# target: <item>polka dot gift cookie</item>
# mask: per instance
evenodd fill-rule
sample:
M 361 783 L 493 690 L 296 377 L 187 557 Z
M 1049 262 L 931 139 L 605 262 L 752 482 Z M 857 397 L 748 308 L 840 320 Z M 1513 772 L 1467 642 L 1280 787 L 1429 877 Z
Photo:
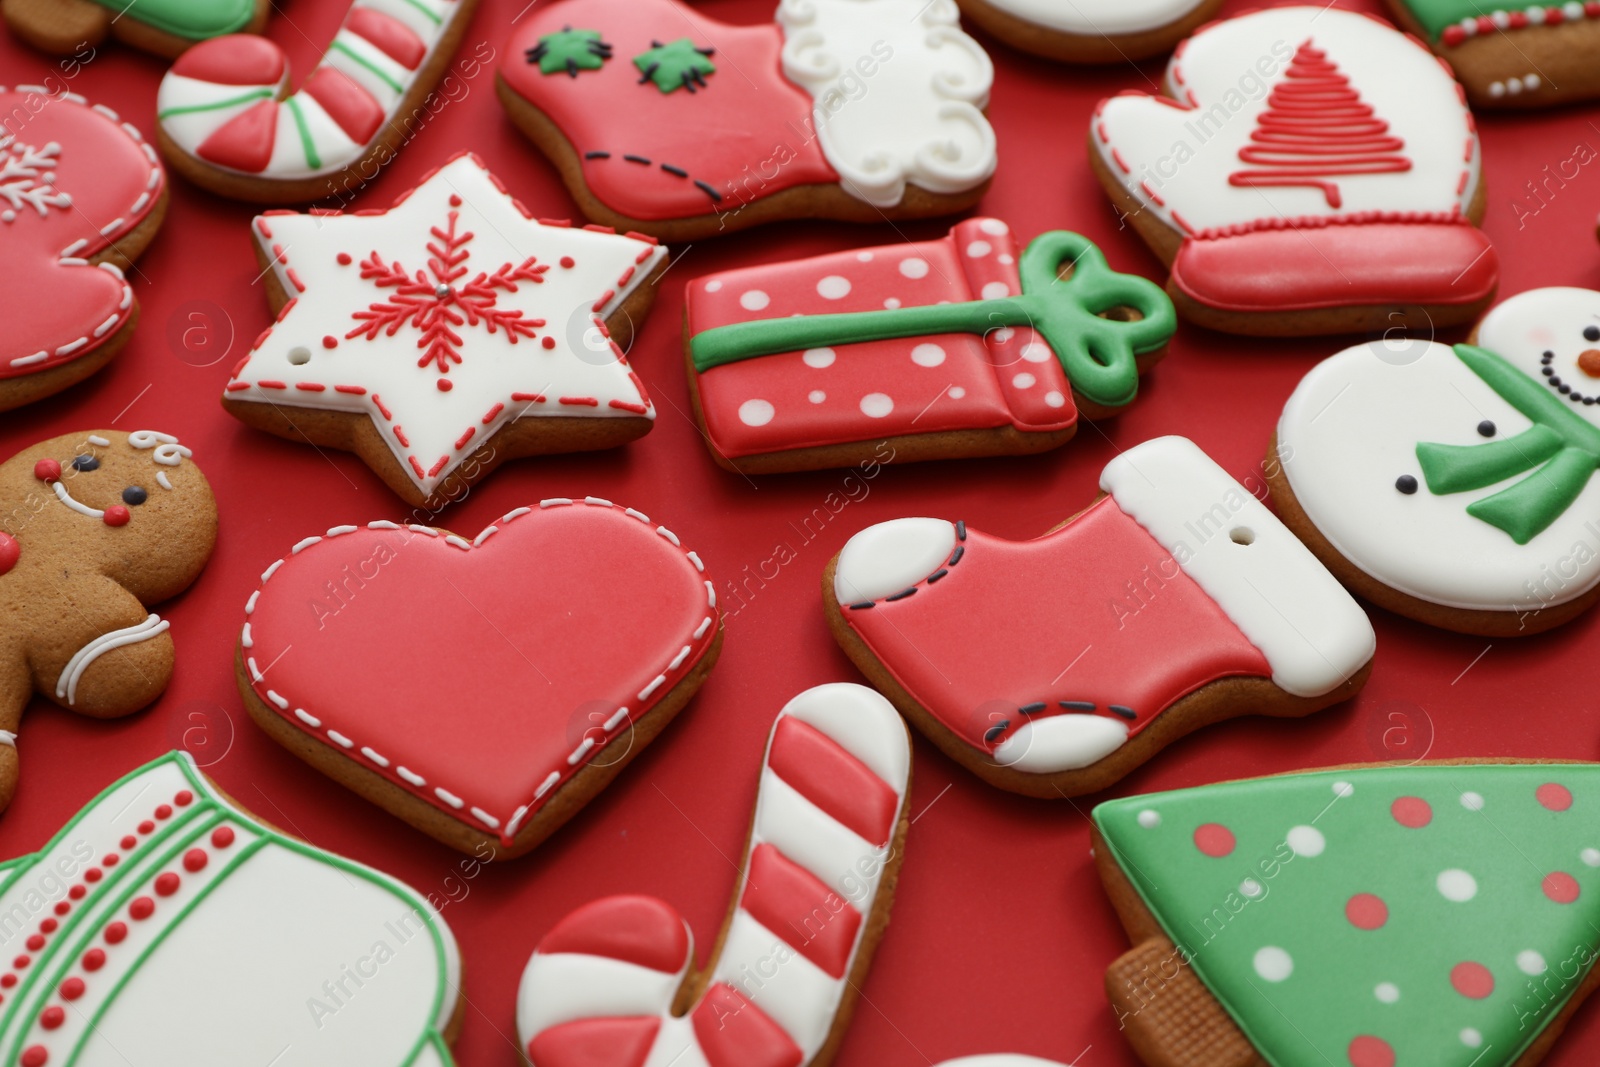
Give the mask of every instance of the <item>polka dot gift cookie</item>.
M 1160 359 L 1177 322 L 1170 301 L 1151 281 L 1111 271 L 1098 247 L 1076 234 L 1053 230 L 1022 248 L 1007 223 L 992 217 L 964 220 L 941 239 L 876 247 L 723 272 L 687 284 L 686 353 L 695 410 L 715 459 L 723 467 L 753 473 L 817 469 L 891 457 L 897 462 L 1044 451 L 1071 439 L 1081 413 L 1092 418 L 1116 414 L 1136 398 L 1140 373 Z
M 1284 1067 L 1533 1067 L 1598 983 L 1592 965 L 1600 951 L 1600 766 L 1506 760 L 1353 767 L 1234 782 L 1108 802 L 1094 809 L 1095 863 L 1134 946 L 1106 972 L 1107 992 L 1132 1047 L 1150 1067 L 1242 1067 L 1264 1061 Z

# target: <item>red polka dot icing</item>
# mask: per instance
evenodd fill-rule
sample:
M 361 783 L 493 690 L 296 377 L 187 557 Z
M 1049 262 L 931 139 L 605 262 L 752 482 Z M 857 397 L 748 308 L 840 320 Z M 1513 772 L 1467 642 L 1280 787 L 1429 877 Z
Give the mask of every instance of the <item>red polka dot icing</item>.
M 1199 851 L 1209 857 L 1218 858 L 1224 857 L 1233 852 L 1236 842 L 1234 835 L 1227 827 L 1214 823 L 1208 823 L 1198 827 L 1194 833 L 1194 844 Z
M 1564 812 L 1572 806 L 1573 800 L 1571 792 L 1565 787 L 1557 783 L 1552 783 L 1541 784 L 1536 791 L 1536 798 L 1543 807 L 1555 812 Z
M 1380 897 L 1369 893 L 1360 893 L 1351 897 L 1345 906 L 1345 914 L 1350 924 L 1362 930 L 1376 930 L 1384 926 L 1388 919 L 1389 914 L 1387 906 Z
M 1455 991 L 1465 997 L 1481 1000 L 1491 995 L 1495 987 L 1493 975 L 1486 967 L 1479 963 L 1471 961 L 1465 961 L 1455 965 L 1450 972 L 1450 984 Z
M 1541 884 L 1544 894 L 1551 900 L 1561 904 L 1571 904 L 1579 898 L 1580 892 L 1579 884 L 1573 876 L 1565 872 L 1557 871 L 1546 875 Z
M 1393 1048 L 1383 1039 L 1369 1035 L 1362 1035 L 1353 1039 L 1348 1047 L 1347 1054 L 1351 1067 L 1395 1067 L 1396 1059 Z
M 1406 796 L 1396 799 L 1391 806 L 1391 813 L 1396 822 L 1403 826 L 1414 829 L 1419 829 L 1428 825 L 1433 817 L 1431 805 L 1421 798 Z

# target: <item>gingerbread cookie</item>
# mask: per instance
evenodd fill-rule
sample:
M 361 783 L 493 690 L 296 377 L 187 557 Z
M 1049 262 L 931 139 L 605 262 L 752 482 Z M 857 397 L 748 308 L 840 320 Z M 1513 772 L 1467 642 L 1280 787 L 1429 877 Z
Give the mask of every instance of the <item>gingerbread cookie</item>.
M 816 217 L 868 222 L 949 214 L 969 208 L 981 198 L 996 167 L 995 136 L 983 112 L 994 76 L 991 62 L 980 46 L 960 30 L 955 0 L 781 0 L 773 26 L 731 26 L 674 0 L 564 0 L 534 7 L 516 24 L 499 73 L 499 94 L 515 124 L 553 161 L 587 218 L 672 241 L 697 239 L 780 219 Z
M 1600 292 L 1573 288 L 1545 288 L 1519 294 L 1494 307 L 1467 344 L 1450 346 L 1422 341 L 1376 342 L 1344 350 L 1315 367 L 1291 395 L 1277 426 L 1271 482 L 1275 503 L 1287 522 L 1347 586 L 1380 606 L 1435 625 L 1474 634 L 1510 636 L 1540 632 L 1570 620 L 1600 598 L 1600 490 L 1592 480 L 1600 455 Z
M 0 315 L 7 325 L 0 346 L 0 412 L 55 394 L 91 376 L 118 354 L 130 338 L 138 319 L 138 304 L 123 272 L 153 239 L 165 216 L 168 184 L 154 152 L 135 129 L 111 110 L 70 92 L 54 95 L 39 85 L 0 90 L 0 243 Z
M 715 593 L 699 555 L 682 547 L 676 534 L 633 509 L 592 497 L 552 499 L 514 510 L 469 541 L 448 531 L 384 521 L 338 527 L 301 541 L 268 568 L 248 602 L 237 658 L 237 678 L 248 712 L 270 735 L 309 763 L 443 842 L 473 854 L 512 857 L 530 850 L 573 815 L 669 724 L 706 678 L 720 653 L 722 631 Z
M 689 283 L 686 307 L 687 358 L 695 410 L 714 458 L 725 467 L 751 474 L 850 465 L 873 457 L 884 442 L 892 442 L 896 461 L 1038 452 L 1061 445 L 1075 433 L 1079 412 L 1097 418 L 1116 414 L 1136 397 L 1139 374 L 1162 357 L 1177 320 L 1161 288 L 1141 278 L 1111 271 L 1098 247 L 1076 234 L 1056 230 L 1037 237 L 1020 255 L 1009 225 L 996 218 L 964 220 L 942 239 L 825 255 L 795 262 L 727 271 Z
M 286 437 L 355 452 L 402 498 L 419 506 L 460 491 L 508 458 L 612 447 L 648 433 L 656 411 L 623 353 L 654 297 L 656 279 L 666 266 L 666 250 L 649 237 L 534 218 L 473 155 L 461 155 L 431 174 L 387 210 L 346 214 L 271 212 L 254 219 L 253 233 L 277 320 L 258 339 L 225 388 L 222 406 L 246 424 Z
M 1501 108 L 1534 108 L 1591 99 L 1600 94 L 1600 81 L 1594 73 L 1592 58 L 1600 44 L 1600 8 L 1577 2 L 1513 6 L 1500 8 L 1455 0 L 1389 0 L 1388 5 L 1402 26 L 1429 43 L 1435 52 L 1450 64 L 1474 107 Z
M 1593 815 L 1600 806 L 1600 768 L 1593 764 L 1500 760 L 1348 767 L 1249 780 L 1110 801 L 1093 810 L 1095 863 L 1134 947 L 1107 970 L 1106 990 L 1131 1047 L 1149 1067 L 1250 1067 L 1263 1063 L 1325 1067 L 1535 1067 L 1600 980 L 1592 966 L 1600 951 L 1600 860 Z
M 1171 270 L 1168 289 L 1181 316 L 1197 324 L 1237 333 L 1278 336 L 1442 326 L 1470 321 L 1490 304 L 1498 282 L 1498 257 L 1477 225 L 1485 205 L 1477 134 L 1459 86 L 1425 47 L 1376 18 L 1333 7 L 1273 8 L 1211 24 L 1183 43 L 1168 66 L 1164 97 L 1130 92 L 1100 102 L 1090 126 L 1091 164 L 1115 205 Z
M 26 1067 L 156 1064 L 267 1064 L 293 1050 L 293 1062 L 311 1067 L 450 1067 L 449 1042 L 459 1023 L 461 969 L 457 945 L 448 927 L 422 895 L 387 875 L 285 835 L 247 813 L 199 772 L 189 754 L 173 751 L 108 787 L 39 852 L 7 861 L 0 876 L 0 913 L 6 916 L 11 962 L 0 973 L 5 999 L 0 1035 L 5 1062 Z
M 186 448 L 175 437 L 152 431 L 98 430 L 60 436 L 30 447 L 0 465 L 0 810 L 9 804 L 18 776 L 17 729 L 34 691 L 62 706 L 97 719 L 126 715 L 146 707 L 164 692 L 175 664 L 170 625 L 147 607 L 177 596 L 201 574 L 216 541 L 217 513 L 211 489 Z
M 297 91 L 291 93 L 287 58 L 275 42 L 246 34 L 210 40 L 184 53 L 162 80 L 157 101 L 160 150 L 179 173 L 214 193 L 255 203 L 293 203 L 354 194 L 413 135 L 420 107 L 448 67 L 479 0 L 355 0 L 320 64 Z
M 1106 466 L 1099 484 L 1105 495 L 1055 529 L 1032 541 L 1010 542 L 940 519 L 906 517 L 856 533 L 824 571 L 823 590 L 828 627 L 850 658 L 908 719 L 953 758 L 1001 789 L 1049 798 L 1095 792 L 1114 783 L 1176 738 L 1216 721 L 1244 714 L 1304 716 L 1355 695 L 1368 677 L 1376 640 L 1369 620 L 1345 590 L 1265 507 L 1186 438 L 1164 436 L 1129 449 Z
M 1074 63 L 1117 63 L 1143 59 L 1169 51 L 1175 44 L 1213 16 L 1221 6 L 1221 0 L 1130 0 L 1126 2 L 1042 0 L 958 0 L 964 17 L 1011 46 L 1043 57 Z
M 529 1064 L 546 1067 L 604 1062 L 697 1064 L 709 1067 L 822 1067 L 831 1062 L 853 1013 L 855 995 L 888 922 L 909 823 L 910 745 L 903 721 L 880 695 L 860 686 L 837 682 L 801 692 L 782 709 L 769 737 L 751 829 L 732 907 L 704 970 L 695 971 L 692 932 L 673 907 L 652 897 L 620 896 L 595 901 L 570 914 L 544 937 L 525 969 L 518 994 L 517 1028 Z
M 0 0 L 0 14 L 13 34 L 36 48 L 60 56 L 76 55 L 83 47 L 98 45 L 110 35 L 139 49 L 173 58 L 199 42 L 231 33 L 259 33 L 265 25 L 271 6 L 267 0 L 49 0 Z

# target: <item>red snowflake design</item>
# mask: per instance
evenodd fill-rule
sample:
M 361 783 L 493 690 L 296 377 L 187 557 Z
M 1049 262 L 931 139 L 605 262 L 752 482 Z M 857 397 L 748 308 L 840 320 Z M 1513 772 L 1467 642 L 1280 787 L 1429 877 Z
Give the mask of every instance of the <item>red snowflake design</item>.
M 496 307 L 500 292 L 518 292 L 517 282 L 542 283 L 550 265 L 540 265 L 531 255 L 521 264 L 503 263 L 491 273 L 481 272 L 464 283 L 470 252 L 466 246 L 475 238 L 473 231 L 458 233 L 459 211 L 449 212 L 447 229 L 430 228 L 428 269 L 409 273 L 398 261 L 385 265 L 374 250 L 360 265 L 362 280 L 370 280 L 381 289 L 393 289 L 393 295 L 352 314 L 360 324 L 347 333 L 346 338 L 375 339 L 381 332 L 391 337 L 407 324 L 422 332 L 416 347 L 426 350 L 416 364 L 423 369 L 431 364 L 442 374 L 448 374 L 452 364 L 462 364 L 460 327 L 483 327 L 492 334 L 502 330 L 513 345 L 522 337 L 533 338 L 546 319 L 523 317 L 523 311 Z M 545 347 L 553 347 L 553 338 L 545 338 Z M 448 388 L 448 382 L 441 380 L 440 389 Z

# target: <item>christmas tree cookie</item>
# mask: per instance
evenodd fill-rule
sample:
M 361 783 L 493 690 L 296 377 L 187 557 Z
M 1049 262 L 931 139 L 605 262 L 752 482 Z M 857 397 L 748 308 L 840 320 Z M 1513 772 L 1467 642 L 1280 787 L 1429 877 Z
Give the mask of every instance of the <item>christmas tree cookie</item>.
M 1600 291 L 1547 287 L 1519 294 L 1492 309 L 1467 344 L 1449 346 L 1417 340 L 1374 342 L 1344 350 L 1315 367 L 1293 392 L 1280 418 L 1268 473 L 1275 501 L 1285 520 L 1347 586 L 1383 607 L 1435 625 L 1470 633 L 1510 636 L 1540 632 L 1570 620 L 1600 598 L 1600 487 L 1593 478 L 1600 456 Z
M 1132 1047 L 1152 1067 L 1349 1067 L 1533 1067 L 1597 983 L 1592 967 L 1600 946 L 1600 765 L 1506 760 L 1356 767 L 1257 779 L 1111 801 L 1094 809 L 1095 863 L 1135 948 L 1110 967 L 1107 994 Z
M 1540 4 L 1512 3 L 1505 6 L 1478 3 L 1473 0 L 1387 0 L 1401 26 L 1422 38 L 1448 63 L 1463 84 L 1473 107 L 1502 108 L 1536 108 L 1590 99 L 1600 93 L 1600 73 L 1593 64 L 1600 40 L 1600 5 L 1576 0 Z
M 1498 258 L 1477 224 L 1485 204 L 1477 133 L 1456 81 L 1421 44 L 1369 15 L 1325 7 L 1280 7 L 1210 24 L 1183 43 L 1168 66 L 1163 96 L 1127 92 L 1100 102 L 1090 125 L 1091 165 L 1121 214 L 1170 268 L 1168 288 L 1180 315 L 1201 325 L 1237 333 L 1284 336 L 1446 325 L 1471 321 L 1490 303 L 1498 282 Z

